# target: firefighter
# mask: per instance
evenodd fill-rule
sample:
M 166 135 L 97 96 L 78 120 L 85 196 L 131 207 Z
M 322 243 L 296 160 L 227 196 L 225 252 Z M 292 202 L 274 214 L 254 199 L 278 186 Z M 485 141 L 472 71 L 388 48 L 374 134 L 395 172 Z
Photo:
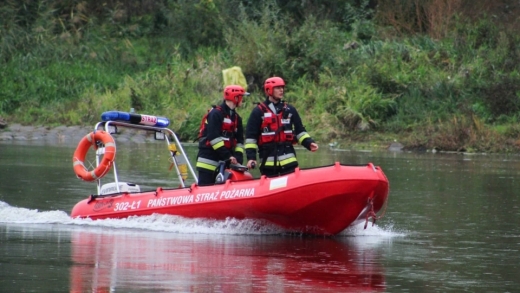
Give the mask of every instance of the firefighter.
M 244 134 L 242 120 L 235 109 L 240 106 L 245 95 L 249 95 L 242 86 L 234 85 L 230 85 L 225 87 L 223 94 L 223 102 L 218 106 L 213 106 L 203 118 L 201 124 L 199 131 L 199 149 L 197 157 L 196 167 L 198 172 L 198 186 L 215 184 L 215 179 L 218 173 L 219 162 L 225 162 L 228 164 L 242 164 L 244 152 Z
M 265 101 L 253 109 L 246 126 L 246 136 L 245 145 L 247 160 L 247 167 L 252 168 L 257 165 L 256 156 L 258 152 L 260 164 L 259 167 L 261 174 L 270 177 L 292 173 L 298 165 L 298 163 L 293 145 L 299 143 L 307 149 L 313 152 L 318 151 L 318 146 L 307 132 L 296 109 L 291 105 L 282 100 L 283 99 L 285 83 L 283 79 L 279 77 L 271 77 L 266 80 L 264 84 L 264 90 L 267 97 Z

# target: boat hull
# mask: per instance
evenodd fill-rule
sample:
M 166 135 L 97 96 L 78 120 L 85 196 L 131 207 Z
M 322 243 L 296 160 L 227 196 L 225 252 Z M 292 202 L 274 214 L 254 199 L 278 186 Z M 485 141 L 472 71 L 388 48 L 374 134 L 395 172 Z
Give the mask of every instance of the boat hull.
M 292 174 L 273 178 L 263 176 L 259 179 L 242 181 L 227 180 L 224 184 L 200 187 L 194 184 L 190 188 L 168 189 L 158 188 L 154 191 L 134 193 L 124 193 L 106 196 L 92 196 L 76 204 L 71 213 L 72 217 L 97 219 L 116 218 L 125 218 L 131 216 L 143 216 L 155 214 L 167 214 L 193 218 L 206 218 L 219 220 L 229 218 L 246 219 L 258 219 L 273 223 L 291 231 L 308 234 L 327 235 L 335 235 L 357 221 L 368 221 L 368 217 L 375 218 L 377 213 L 383 208 L 387 200 L 389 188 L 388 180 L 381 169 L 370 164 L 363 166 L 348 166 L 337 163 L 330 166 L 302 170 L 298 169 Z

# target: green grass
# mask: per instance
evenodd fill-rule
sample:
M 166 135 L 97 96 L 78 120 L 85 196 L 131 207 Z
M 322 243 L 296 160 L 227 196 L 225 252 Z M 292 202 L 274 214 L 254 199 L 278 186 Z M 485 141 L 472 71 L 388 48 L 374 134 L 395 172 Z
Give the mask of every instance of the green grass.
M 412 147 L 480 151 L 520 151 L 516 140 L 520 108 L 520 38 L 514 30 L 498 29 L 496 24 L 486 19 L 474 22 L 459 20 L 443 39 L 434 39 L 425 33 L 402 35 L 361 17 L 354 17 L 349 24 L 338 22 L 337 15 L 328 19 L 313 15 L 291 17 L 291 11 L 276 8 L 273 0 L 258 8 L 215 1 L 202 1 L 194 6 L 183 2 L 176 6 L 168 2 L 157 2 L 155 14 L 135 15 L 126 19 L 117 17 L 121 11 L 114 8 L 106 14 L 96 16 L 81 6 L 74 7 L 82 19 L 69 19 L 45 6 L 26 8 L 35 10 L 31 20 L 24 22 L 10 15 L 20 12 L 7 4 L 0 6 L 1 25 L 0 56 L 2 67 L 0 74 L 0 116 L 11 122 L 38 125 L 71 125 L 96 123 L 103 111 L 136 109 L 140 113 L 169 117 L 173 127 L 186 141 L 195 138 L 202 115 L 214 104 L 221 102 L 223 85 L 222 70 L 234 66 L 241 67 L 246 77 L 251 95 L 239 111 L 246 121 L 255 102 L 263 100 L 262 82 L 272 75 L 282 76 L 286 81 L 286 100 L 297 107 L 309 132 L 320 142 L 390 138 L 402 140 Z M 185 25 L 196 16 L 203 20 L 192 33 Z M 67 3 L 59 1 L 59 9 L 65 9 Z M 223 7 L 234 9 L 222 12 Z M 231 11 L 233 18 L 226 18 Z

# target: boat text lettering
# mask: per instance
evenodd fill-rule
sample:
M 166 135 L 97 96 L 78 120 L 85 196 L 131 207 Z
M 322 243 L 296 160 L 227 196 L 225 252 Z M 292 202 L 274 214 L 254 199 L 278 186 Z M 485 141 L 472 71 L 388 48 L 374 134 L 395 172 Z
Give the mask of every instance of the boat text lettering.
M 113 206 L 114 200 L 112 199 L 108 200 L 102 200 L 96 201 L 96 202 L 93 208 L 93 211 L 100 211 L 106 208 L 110 208 Z
M 213 201 L 218 200 L 218 196 L 220 192 L 221 191 L 215 191 L 217 192 L 205 193 L 197 194 L 196 197 L 195 202 L 200 202 Z
M 153 125 L 157 123 L 157 117 L 148 115 L 145 115 L 141 114 L 141 124 L 149 125 Z
M 161 207 L 173 205 L 187 204 L 195 202 L 194 201 L 194 196 L 192 195 L 182 195 L 184 196 L 168 197 L 158 198 L 149 200 L 147 206 L 148 208 L 153 207 Z
M 230 199 L 240 197 L 249 197 L 254 196 L 255 192 L 255 188 L 246 188 L 242 189 L 237 189 L 221 191 L 223 192 L 220 195 L 220 199 Z
M 127 202 L 115 203 L 114 211 L 122 211 L 139 209 L 141 201 L 141 200 L 137 201 Z

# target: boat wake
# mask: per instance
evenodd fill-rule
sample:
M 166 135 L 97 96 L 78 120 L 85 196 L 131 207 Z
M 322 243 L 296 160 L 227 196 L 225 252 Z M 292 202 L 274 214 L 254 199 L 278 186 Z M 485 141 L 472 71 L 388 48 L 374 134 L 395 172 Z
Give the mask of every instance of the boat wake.
M 192 219 L 178 216 L 155 214 L 148 216 L 131 217 L 122 219 L 106 219 L 102 220 L 80 219 L 81 218 L 72 219 L 69 214 L 64 211 L 57 210 L 53 211 L 43 211 L 18 207 L 13 207 L 0 200 L 0 223 L 15 224 L 56 224 L 80 226 L 99 227 L 123 229 L 140 229 L 150 231 L 156 231 L 187 234 L 258 235 L 288 235 L 290 234 L 299 235 L 299 233 L 293 233 L 272 224 L 258 220 L 250 219 L 246 219 L 240 220 L 232 218 L 228 218 L 225 220 L 215 220 L 199 218 Z M 404 236 L 402 232 L 397 232 L 390 228 L 379 227 L 376 223 L 373 227 L 370 223 L 366 230 L 363 223 L 348 228 L 333 237 L 346 237 L 359 236 L 383 238 L 399 237 Z

